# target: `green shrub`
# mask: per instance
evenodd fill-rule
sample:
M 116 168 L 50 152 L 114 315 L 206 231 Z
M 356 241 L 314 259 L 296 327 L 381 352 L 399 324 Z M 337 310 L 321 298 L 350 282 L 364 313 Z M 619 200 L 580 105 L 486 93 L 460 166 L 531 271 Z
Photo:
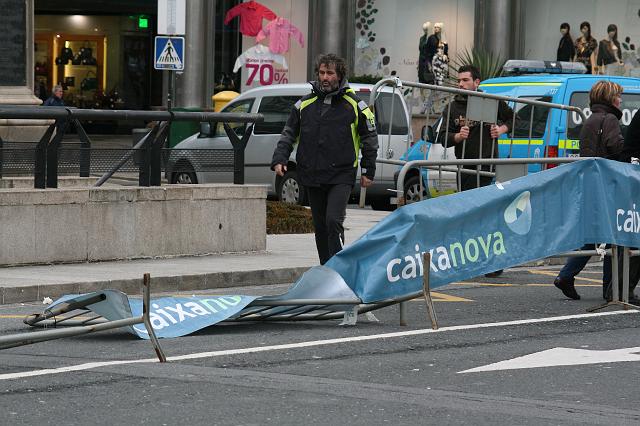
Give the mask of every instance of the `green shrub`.
M 310 233 L 314 232 L 314 228 L 310 209 L 298 205 L 276 201 L 267 201 L 266 228 L 268 234 L 287 234 Z

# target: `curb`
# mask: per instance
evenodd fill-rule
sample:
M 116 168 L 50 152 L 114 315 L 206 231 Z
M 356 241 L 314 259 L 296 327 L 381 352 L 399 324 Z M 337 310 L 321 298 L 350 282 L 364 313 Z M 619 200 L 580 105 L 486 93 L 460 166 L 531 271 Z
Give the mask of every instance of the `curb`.
M 309 267 L 293 267 L 264 270 L 220 272 L 202 274 L 171 276 L 151 276 L 151 285 L 152 293 L 165 292 L 178 292 L 212 290 L 220 288 L 294 283 Z M 57 283 L 0 288 L 0 304 L 26 303 L 42 301 L 46 296 L 55 299 L 66 294 L 78 294 L 109 289 L 118 290 L 130 295 L 141 295 L 142 275 L 138 278 L 72 283 Z

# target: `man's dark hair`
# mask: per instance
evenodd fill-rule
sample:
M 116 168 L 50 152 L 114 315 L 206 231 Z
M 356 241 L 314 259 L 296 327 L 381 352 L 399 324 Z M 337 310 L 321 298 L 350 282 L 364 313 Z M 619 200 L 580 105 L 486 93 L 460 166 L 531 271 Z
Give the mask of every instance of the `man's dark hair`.
M 473 80 L 481 80 L 481 77 L 480 72 L 476 66 L 472 65 L 461 65 L 458 70 L 458 74 L 460 74 L 464 72 L 469 72 L 471 75 Z
M 317 57 L 315 64 L 314 72 L 317 77 L 319 69 L 322 64 L 328 66 L 334 64 L 337 75 L 341 81 L 347 74 L 347 69 L 346 64 L 344 59 L 334 54 L 322 54 Z

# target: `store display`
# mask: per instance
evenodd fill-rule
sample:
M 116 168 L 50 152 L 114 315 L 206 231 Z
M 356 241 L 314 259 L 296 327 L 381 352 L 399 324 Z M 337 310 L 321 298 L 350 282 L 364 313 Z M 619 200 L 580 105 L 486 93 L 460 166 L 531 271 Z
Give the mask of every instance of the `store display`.
M 618 40 L 618 30 L 616 24 L 610 24 L 607 28 L 607 37 L 599 42 L 597 53 L 597 57 L 598 73 L 605 75 L 620 75 L 620 68 L 623 64 L 621 57 L 621 46 Z
M 262 28 L 262 20 L 265 19 L 270 21 L 276 19 L 276 14 L 264 5 L 254 1 L 244 2 L 230 9 L 227 13 L 224 20 L 224 24 L 228 25 L 231 20 L 237 16 L 240 16 L 240 26 L 239 30 L 242 35 L 256 37 Z
M 279 63 L 286 69 L 288 66 L 285 58 L 279 54 L 272 53 L 268 47 L 260 44 L 258 44 L 250 48 L 241 54 L 236 60 L 233 71 L 234 73 L 247 63 L 259 64 L 264 63 Z
M 428 21 L 422 24 L 423 35 L 420 37 L 419 44 L 418 73 L 418 79 L 420 83 L 426 83 L 433 82 L 434 76 L 431 70 L 428 66 L 427 59 L 427 50 L 426 52 L 427 41 L 429 37 L 429 31 L 432 25 L 430 21 Z
M 557 51 L 557 61 L 564 61 L 569 62 L 574 60 L 575 54 L 575 48 L 573 40 L 570 33 L 570 25 L 566 22 L 561 24 L 560 29 L 560 33 L 562 34 Z
M 301 47 L 304 47 L 304 37 L 301 31 L 289 21 L 283 17 L 278 17 L 265 26 L 258 34 L 256 38 L 257 43 L 261 41 L 267 37 L 269 37 L 269 48 L 271 52 L 280 54 L 288 52 L 290 48 L 290 37 L 294 37 L 297 40 Z
M 580 24 L 580 30 L 583 35 L 576 39 L 575 44 L 576 56 L 574 61 L 583 63 L 587 69 L 587 74 L 591 74 L 595 65 L 595 52 L 597 48 L 597 41 L 591 35 L 591 26 L 589 22 L 585 21 Z

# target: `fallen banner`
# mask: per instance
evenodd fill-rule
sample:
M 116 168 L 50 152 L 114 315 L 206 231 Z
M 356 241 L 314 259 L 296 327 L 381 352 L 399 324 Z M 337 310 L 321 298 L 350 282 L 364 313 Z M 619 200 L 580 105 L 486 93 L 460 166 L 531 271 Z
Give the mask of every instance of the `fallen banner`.
M 422 275 L 429 270 L 431 288 L 580 248 L 586 243 L 609 243 L 631 247 L 640 246 L 640 166 L 602 159 L 587 159 L 505 182 L 405 206 L 383 220 L 359 239 L 332 258 L 326 265 L 339 273 L 351 289 L 365 302 L 380 300 L 418 291 L 422 285 Z M 431 264 L 422 265 L 423 252 L 431 252 Z
M 579 248 L 586 243 L 608 243 L 632 247 L 640 246 L 640 201 L 640 167 L 602 159 L 589 159 L 561 166 L 507 182 L 404 206 L 388 216 L 355 242 L 336 255 L 324 266 L 311 268 L 284 295 L 258 298 L 247 296 L 227 296 L 153 299 L 151 308 L 152 324 L 159 337 L 181 336 L 224 320 L 233 319 L 254 312 L 257 319 L 265 318 L 286 308 L 280 307 L 256 310 L 252 305 L 261 301 L 321 300 L 351 300 L 364 303 L 371 303 L 397 298 L 420 291 L 424 274 L 429 272 L 431 288 Z M 119 292 L 114 292 L 105 300 L 87 307 L 108 319 L 125 315 L 139 315 L 140 303 Z M 145 339 L 144 329 L 132 327 L 130 331 Z M 425 251 L 431 254 L 431 264 L 422 264 Z M 54 305 L 80 296 L 74 295 L 56 301 Z M 306 308 L 298 306 L 297 313 Z

